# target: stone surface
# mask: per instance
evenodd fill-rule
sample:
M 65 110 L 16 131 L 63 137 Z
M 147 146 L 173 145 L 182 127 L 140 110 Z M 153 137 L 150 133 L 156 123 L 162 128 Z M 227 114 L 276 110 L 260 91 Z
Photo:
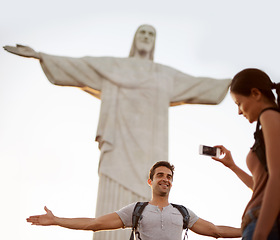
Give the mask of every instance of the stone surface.
M 77 87 L 102 100 L 96 139 L 99 143 L 100 152 L 99 173 L 100 178 L 96 211 L 96 217 L 118 209 L 134 201 L 145 201 L 150 199 L 150 190 L 147 183 L 149 169 L 156 162 L 160 160 L 168 160 L 168 107 L 183 104 L 218 104 L 226 95 L 230 81 L 230 79 L 221 80 L 191 76 L 164 65 L 154 63 L 153 58 L 156 33 L 154 27 L 147 25 L 143 25 L 137 28 L 129 58 L 103 57 L 89 57 L 77 58 L 54 56 L 37 52 L 28 47 L 19 45 L 15 47 L 7 46 L 3 47 L 10 52 L 22 56 L 40 59 L 41 65 L 49 81 L 56 85 Z M 94 234 L 94 240 L 113 240 L 128 239 L 130 231 L 119 230 L 108 232 L 102 232 Z

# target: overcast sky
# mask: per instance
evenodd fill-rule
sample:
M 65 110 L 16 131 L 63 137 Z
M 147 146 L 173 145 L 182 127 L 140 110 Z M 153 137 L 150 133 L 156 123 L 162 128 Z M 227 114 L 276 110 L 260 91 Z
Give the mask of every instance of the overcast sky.
M 38 51 L 56 55 L 76 57 L 89 56 L 109 56 L 124 57 L 128 56 L 133 36 L 138 26 L 145 23 L 153 25 L 157 31 L 155 62 L 167 65 L 192 75 L 219 78 L 231 78 L 239 71 L 248 67 L 256 67 L 266 71 L 275 83 L 280 81 L 279 61 L 280 55 L 279 13 L 280 5 L 278 0 L 261 1 L 257 0 L 204 0 L 142 1 L 114 0 L 96 1 L 92 0 L 68 1 L 11 0 L 1 4 L 0 17 L 0 45 L 26 44 Z M 77 240 L 92 240 L 92 233 L 52 227 L 37 227 L 28 225 L 25 220 L 29 215 L 44 213 L 43 207 L 47 205 L 56 215 L 67 217 L 94 217 L 98 182 L 97 168 L 99 159 L 98 145 L 94 140 L 98 122 L 100 101 L 88 94 L 76 88 L 53 86 L 46 78 L 38 61 L 10 54 L 1 48 L 0 53 L 0 154 L 1 166 L 0 170 L 1 190 L 0 211 L 1 239 L 46 240 L 60 239 Z M 247 171 L 245 160 L 247 153 L 253 142 L 253 135 L 255 124 L 249 124 L 245 118 L 237 115 L 237 108 L 228 94 L 223 102 L 216 106 L 184 105 L 170 108 L 169 123 L 169 161 L 175 165 L 175 178 L 169 201 L 187 206 L 199 216 L 216 224 L 239 226 L 243 211 L 251 195 L 251 191 L 247 188 L 227 169 L 207 157 L 198 155 L 198 144 L 211 145 L 222 144 L 230 149 L 237 164 Z M 209 239 L 189 233 L 189 239 Z

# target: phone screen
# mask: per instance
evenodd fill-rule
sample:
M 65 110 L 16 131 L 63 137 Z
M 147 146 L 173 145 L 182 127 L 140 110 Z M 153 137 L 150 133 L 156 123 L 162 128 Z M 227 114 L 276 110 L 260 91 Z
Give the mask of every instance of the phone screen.
M 216 156 L 217 151 L 218 150 L 214 147 L 203 146 L 202 150 L 202 154 L 212 156 Z

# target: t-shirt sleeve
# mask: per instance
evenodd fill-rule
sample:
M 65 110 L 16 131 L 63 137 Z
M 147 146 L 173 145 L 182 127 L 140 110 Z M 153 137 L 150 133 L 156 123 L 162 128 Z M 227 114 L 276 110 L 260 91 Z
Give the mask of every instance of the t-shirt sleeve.
M 137 203 L 132 203 L 124 207 L 117 211 L 115 212 L 118 214 L 122 221 L 124 225 L 124 228 L 132 227 L 132 216 L 134 208 L 136 204 Z
M 189 213 L 190 217 L 190 218 L 188 226 L 188 228 L 191 228 L 193 225 L 199 218 L 195 213 L 188 208 L 187 209 Z

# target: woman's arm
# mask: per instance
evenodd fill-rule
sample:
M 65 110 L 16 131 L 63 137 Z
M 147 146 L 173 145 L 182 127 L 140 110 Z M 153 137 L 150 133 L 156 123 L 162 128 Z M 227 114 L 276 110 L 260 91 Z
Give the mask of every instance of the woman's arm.
M 280 212 L 280 153 L 280 115 L 277 111 L 269 110 L 263 113 L 260 118 L 263 133 L 265 142 L 267 164 L 268 168 L 269 176 L 264 195 L 259 217 L 254 234 L 254 240 L 261 239 L 266 239 L 275 221 Z
M 53 225 L 71 229 L 80 230 L 93 230 L 91 231 L 109 230 L 118 229 L 124 227 L 122 222 L 120 218 L 117 213 L 112 213 L 96 218 L 64 218 L 56 217 L 46 206 L 45 208 L 46 214 L 42 215 L 39 215 L 31 216 L 27 218 L 27 222 L 29 222 L 33 225 L 47 226 L 51 226 Z
M 253 177 L 248 174 L 236 165 L 233 159 L 230 151 L 223 146 L 222 145 L 218 145 L 214 147 L 217 147 L 221 149 L 221 154 L 224 154 L 224 157 L 220 158 L 214 157 L 211 158 L 217 161 L 222 163 L 225 166 L 232 170 L 238 177 L 241 181 L 251 189 L 253 188 Z

